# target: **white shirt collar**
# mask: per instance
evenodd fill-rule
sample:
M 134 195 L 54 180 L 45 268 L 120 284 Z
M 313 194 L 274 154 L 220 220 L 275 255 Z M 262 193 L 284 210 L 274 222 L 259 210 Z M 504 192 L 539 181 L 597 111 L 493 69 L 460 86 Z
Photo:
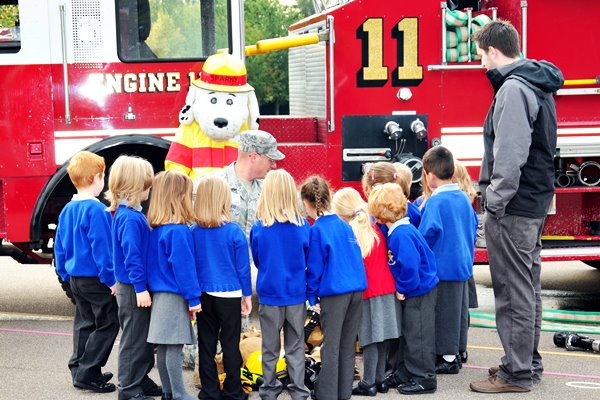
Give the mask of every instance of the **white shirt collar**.
M 77 193 L 73 195 L 72 200 L 73 201 L 93 200 L 97 201 L 101 201 L 97 198 L 89 194 L 85 193 Z
M 398 226 L 403 225 L 409 225 L 410 223 L 410 221 L 408 217 L 405 217 L 397 221 L 389 228 L 388 232 L 388 236 L 390 236 L 392 233 Z
M 432 196 L 438 194 L 442 192 L 453 191 L 459 191 L 461 190 L 458 185 L 459 184 L 453 183 L 449 183 L 451 184 L 447 184 L 440 186 L 433 191 Z
M 122 205 L 126 207 L 129 207 L 129 204 L 127 200 L 125 200 L 121 199 L 120 201 L 119 199 L 119 205 Z M 135 210 L 140 212 L 142 211 L 142 207 L 141 205 L 137 205 L 139 206 L 135 207 Z M 130 208 L 132 208 L 131 206 Z

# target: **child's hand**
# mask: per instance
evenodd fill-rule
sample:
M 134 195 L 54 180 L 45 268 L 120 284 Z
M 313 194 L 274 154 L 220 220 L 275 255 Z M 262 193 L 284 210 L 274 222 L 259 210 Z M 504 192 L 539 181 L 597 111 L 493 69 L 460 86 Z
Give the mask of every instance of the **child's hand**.
M 241 313 L 242 316 L 246 316 L 250 315 L 252 309 L 252 305 L 251 296 L 246 296 L 242 298 Z
M 136 293 L 137 305 L 139 307 L 150 307 L 152 303 L 150 295 L 150 294 L 146 289 L 146 291 L 138 293 Z
M 109 287 L 110 291 L 111 291 L 111 295 L 116 296 L 117 294 L 117 287 L 116 282 L 114 285 Z
M 192 312 L 201 312 L 202 310 L 201 304 L 199 304 L 193 307 L 189 307 L 189 311 Z
M 405 295 L 398 292 L 396 292 L 396 298 L 400 301 L 406 300 L 405 299 Z

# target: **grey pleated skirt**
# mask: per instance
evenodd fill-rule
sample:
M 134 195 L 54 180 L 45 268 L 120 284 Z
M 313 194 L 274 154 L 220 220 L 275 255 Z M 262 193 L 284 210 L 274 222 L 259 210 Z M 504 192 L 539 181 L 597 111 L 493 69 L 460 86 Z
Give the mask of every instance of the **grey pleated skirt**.
M 359 328 L 359 341 L 361 346 L 365 346 L 374 343 L 382 342 L 389 339 L 395 339 L 401 336 L 401 304 L 395 297 L 395 293 L 365 299 L 363 301 L 361 322 Z
M 189 314 L 189 306 L 187 301 L 181 296 L 177 294 L 166 292 L 155 292 L 152 296 L 151 316 L 147 342 L 155 344 L 195 344 L 196 339 L 193 330 Z

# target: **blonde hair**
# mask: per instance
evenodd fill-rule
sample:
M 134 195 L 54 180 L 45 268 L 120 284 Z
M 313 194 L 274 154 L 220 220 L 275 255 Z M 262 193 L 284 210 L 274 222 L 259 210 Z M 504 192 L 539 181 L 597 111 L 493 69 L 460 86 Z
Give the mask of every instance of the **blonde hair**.
M 368 256 L 371 252 L 375 242 L 379 243 L 379 239 L 373 226 L 369 212 L 367 203 L 361 197 L 358 191 L 349 187 L 341 189 L 334 194 L 332 204 L 332 208 L 335 213 L 350 224 L 359 244 L 363 258 Z
M 153 181 L 153 189 L 147 218 L 150 226 L 155 227 L 167 224 L 191 224 L 195 220 L 192 207 L 192 191 L 193 185 L 191 180 L 187 175 L 174 171 L 162 171 L 156 175 Z
M 424 169 L 422 175 L 421 179 L 422 191 L 423 191 L 422 195 L 423 199 L 419 207 L 422 211 L 424 205 L 428 199 L 432 195 L 432 191 L 428 184 L 427 177 L 427 173 Z
M 398 183 L 398 173 L 395 167 L 390 162 L 377 162 L 369 166 L 364 173 L 361 181 L 364 195 L 368 196 L 373 187 L 376 185 L 388 183 Z
M 74 155 L 70 160 L 67 168 L 67 172 L 73 184 L 77 189 L 81 189 L 87 187 L 92 184 L 94 177 L 98 174 L 103 174 L 106 168 L 104 158 L 88 151 L 80 151 Z
M 399 185 L 390 183 L 376 186 L 371 193 L 368 203 L 369 210 L 375 218 L 384 223 L 393 223 L 401 219 L 406 215 L 407 207 L 407 202 L 403 192 Z
M 301 187 L 301 198 L 306 201 L 314 207 L 317 216 L 321 216 L 330 209 L 331 201 L 331 190 L 327 181 L 320 176 L 314 175 L 307 178 L 303 183 Z
M 458 185 L 462 191 L 466 193 L 470 201 L 473 202 L 473 201 L 477 195 L 470 176 L 465 166 L 459 162 L 455 160 L 455 167 L 453 176 L 452 181 Z
M 293 177 L 286 171 L 282 169 L 268 171 L 264 181 L 262 191 L 258 203 L 256 215 L 258 219 L 262 222 L 264 226 L 272 226 L 276 221 L 281 223 L 288 222 L 300 226 L 304 224 L 298 204 L 298 199 L 296 186 Z
M 143 193 L 151 187 L 154 174 L 152 165 L 147 160 L 137 157 L 122 155 L 115 160 L 110 169 L 108 183 L 108 190 L 105 194 L 105 198 L 110 202 L 109 211 L 116 211 L 121 201 L 127 201 L 127 206 L 134 209 L 139 207 L 143 199 Z
M 397 173 L 397 182 L 403 190 L 404 194 L 408 199 L 410 196 L 410 194 L 413 176 L 411 169 L 407 165 L 399 162 L 395 162 L 392 164 L 395 168 Z
M 219 227 L 232 220 L 230 213 L 232 199 L 231 190 L 227 182 L 219 176 L 208 175 L 200 179 L 197 189 L 194 210 L 196 221 L 199 226 L 210 228 Z

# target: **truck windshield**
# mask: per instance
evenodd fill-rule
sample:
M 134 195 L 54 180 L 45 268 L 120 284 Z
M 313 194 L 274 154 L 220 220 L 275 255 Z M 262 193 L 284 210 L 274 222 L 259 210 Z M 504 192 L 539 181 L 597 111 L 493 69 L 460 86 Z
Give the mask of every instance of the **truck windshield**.
M 15 53 L 19 51 L 21 47 L 19 16 L 18 2 L 16 1 L 0 1 L 0 53 Z
M 117 0 L 117 22 L 119 58 L 126 62 L 147 61 L 161 59 L 169 60 L 178 59 L 203 59 L 216 52 L 216 49 L 229 47 L 229 32 L 227 0 L 183 0 L 175 1 L 153 0 Z

